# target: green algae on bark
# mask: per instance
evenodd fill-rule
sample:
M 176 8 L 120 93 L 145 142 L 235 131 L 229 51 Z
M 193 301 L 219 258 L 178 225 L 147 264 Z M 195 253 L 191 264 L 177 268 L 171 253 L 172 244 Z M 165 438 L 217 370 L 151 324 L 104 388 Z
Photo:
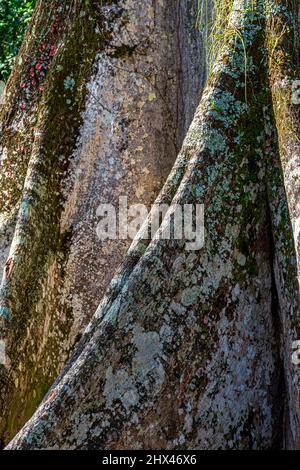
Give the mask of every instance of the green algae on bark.
M 270 138 L 278 144 L 276 149 L 270 145 L 268 179 L 268 189 L 274 241 L 274 267 L 278 298 L 280 318 L 281 353 L 284 363 L 286 395 L 284 415 L 284 448 L 298 449 L 300 445 L 300 426 L 299 389 L 300 383 L 299 366 L 292 363 L 293 343 L 300 339 L 299 280 L 299 195 L 300 113 L 300 107 L 292 102 L 292 87 L 293 81 L 299 79 L 299 30 L 299 3 L 293 0 L 282 2 L 277 1 L 271 2 L 266 2 L 268 6 L 267 45 L 269 52 L 269 59 L 270 85 L 274 114 L 274 124 L 273 131 L 270 125 Z
M 15 142 L 8 137 L 9 145 L 17 145 L 9 149 L 9 155 L 5 161 L 4 182 L 1 187 L 4 198 L 4 213 L 14 206 L 19 206 L 13 238 L 1 288 L 1 338 L 5 345 L 5 360 L 1 367 L 1 435 L 6 442 L 30 416 L 61 368 L 66 355 L 64 337 L 67 337 L 71 322 L 70 313 L 60 300 L 59 295 L 64 259 L 67 254 L 60 232 L 61 198 L 61 180 L 68 166 L 68 159 L 74 148 L 81 120 L 81 113 L 85 100 L 87 78 L 91 73 L 95 56 L 109 39 L 114 16 L 120 14 L 116 4 L 110 17 L 104 22 L 102 9 L 97 2 L 89 2 L 83 7 L 82 2 L 52 1 L 50 5 L 39 2 L 31 29 L 39 28 L 43 24 L 45 29 L 38 29 L 37 36 L 30 34 L 18 59 L 20 64 L 25 50 L 28 63 L 15 71 L 8 85 L 7 94 L 7 110 L 2 121 L 3 129 L 10 129 L 9 122 L 22 123 L 23 115 L 27 122 L 22 133 L 32 136 L 32 141 L 28 147 L 23 167 L 19 165 L 20 139 Z M 10 188 L 10 178 L 15 182 L 14 171 L 20 171 L 20 176 L 16 191 Z M 11 201 L 7 202 L 7 190 L 13 193 Z M 29 90 L 23 99 L 19 90 Z M 43 22 L 49 15 L 50 25 Z M 37 71 L 41 80 L 38 84 Z M 15 113 L 12 119 L 12 109 Z M 15 160 L 15 166 L 10 163 Z
M 185 251 L 185 241 L 152 240 L 142 255 L 138 252 L 134 262 L 116 278 L 69 362 L 33 417 L 9 445 L 10 449 L 48 448 L 79 449 L 162 449 L 259 449 L 276 447 L 281 437 L 279 349 L 275 330 L 272 259 L 269 218 L 266 195 L 266 159 L 263 143 L 266 139 L 264 97 L 267 85 L 264 2 L 234 0 L 224 46 L 213 69 L 204 95 L 185 140 L 173 173 L 163 192 L 163 197 L 171 196 L 173 203 L 204 203 L 206 214 L 206 243 L 203 249 L 192 254 Z M 245 55 L 242 43 L 236 40 L 236 30 L 241 35 L 247 50 L 247 102 L 245 102 Z M 222 112 L 223 103 L 227 108 L 228 116 Z
M 57 29 L 58 38 L 43 42 L 43 33 L 39 37 L 43 47 L 32 46 L 32 50 L 51 56 L 47 67 L 42 66 L 41 56 L 31 57 L 29 62 L 15 70 L 8 90 L 10 97 L 6 104 L 7 113 L 11 112 L 10 121 L 3 121 L 3 132 L 15 127 L 17 137 L 21 127 L 16 125 L 19 115 L 30 127 L 22 130 L 25 137 L 32 136 L 23 161 L 24 169 L 18 167 L 20 160 L 14 159 L 16 171 L 9 176 L 13 186 L 20 177 L 21 185 L 10 200 L 3 197 L 3 212 L 7 220 L 4 224 L 0 259 L 8 258 L 2 294 L 3 337 L 1 347 L 5 346 L 6 364 L 3 374 L 11 373 L 16 389 L 13 395 L 8 388 L 2 390 L 3 410 L 9 410 L 2 422 L 6 441 L 34 410 L 64 362 L 70 346 L 91 317 L 101 297 L 103 286 L 109 282 L 120 255 L 128 245 L 113 244 L 114 262 L 105 263 L 105 248 L 95 238 L 95 203 L 124 191 L 131 194 L 137 192 L 146 204 L 152 203 L 153 194 L 158 192 L 176 157 L 176 149 L 180 144 L 199 98 L 202 76 L 193 55 L 198 47 L 197 38 L 185 20 L 198 2 L 193 0 L 173 6 L 172 0 L 150 1 L 127 0 L 120 2 L 88 3 L 99 20 L 96 27 L 82 2 L 73 4 L 73 11 L 60 20 L 61 29 Z M 137 260 L 139 251 L 145 249 L 142 242 L 127 258 L 127 269 Z M 91 73 L 87 57 L 89 40 L 93 44 L 96 54 Z M 179 19 L 186 33 L 181 41 L 174 27 Z M 30 89 L 38 84 L 37 93 L 30 95 L 24 76 L 28 72 Z M 131 43 L 131 53 L 120 54 L 119 46 Z M 168 182 L 164 196 L 171 201 L 174 191 Z M 113 170 L 122 168 L 124 178 L 118 180 Z M 6 139 L 6 153 L 12 158 L 8 145 L 13 143 L 11 136 Z M 22 93 L 22 100 L 12 93 L 14 84 Z M 18 231 L 23 238 L 14 238 L 10 257 L 7 252 L 14 234 L 18 237 Z M 82 38 L 78 41 L 77 21 L 82 23 Z M 184 74 L 177 72 L 184 54 Z M 39 31 L 36 12 L 32 30 Z M 24 46 L 29 50 L 32 39 L 29 34 Z M 95 26 L 90 37 L 86 23 Z M 42 83 L 38 80 L 41 72 L 47 71 Z M 56 6 L 68 8 L 67 2 L 58 2 Z M 21 205 L 15 232 L 16 210 Z M 20 102 L 20 107 L 14 107 L 13 97 Z M 43 2 L 36 11 L 42 15 Z M 189 100 L 181 100 L 188 90 Z M 7 392 L 12 399 L 3 402 Z M 3 189 L 10 187 L 6 179 Z M 141 177 L 140 166 L 146 170 Z M 20 339 L 17 344 L 12 342 L 13 338 Z M 161 51 L 157 44 L 165 44 Z M 21 146 L 16 142 L 13 150 Z M 79 117 L 79 110 L 85 108 Z M 19 62 L 23 60 L 21 51 Z M 112 159 L 114 164 L 108 168 Z

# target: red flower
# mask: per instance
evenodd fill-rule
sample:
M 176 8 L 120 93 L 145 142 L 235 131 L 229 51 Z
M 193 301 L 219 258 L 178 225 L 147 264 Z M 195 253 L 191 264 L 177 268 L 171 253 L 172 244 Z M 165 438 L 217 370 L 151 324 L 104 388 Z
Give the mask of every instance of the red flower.
M 37 71 L 38 70 L 41 70 L 42 66 L 42 64 L 41 63 L 37 63 L 35 67 Z

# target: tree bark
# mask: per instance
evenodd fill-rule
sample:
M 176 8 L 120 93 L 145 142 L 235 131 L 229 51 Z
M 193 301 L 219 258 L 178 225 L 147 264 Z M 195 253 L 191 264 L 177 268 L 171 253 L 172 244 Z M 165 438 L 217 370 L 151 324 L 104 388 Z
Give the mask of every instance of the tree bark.
M 276 131 L 270 135 L 274 137 L 276 156 L 274 154 L 274 143 L 271 152 L 272 162 L 268 176 L 268 190 L 273 224 L 274 250 L 274 269 L 278 300 L 278 307 L 280 318 L 279 330 L 281 335 L 281 355 L 283 359 L 285 375 L 284 432 L 284 448 L 300 449 L 300 424 L 299 367 L 292 364 L 293 343 L 300 339 L 299 295 L 300 249 L 299 240 L 299 161 L 300 147 L 299 143 L 300 133 L 299 121 L 300 115 L 299 105 L 293 103 L 292 91 L 293 80 L 299 80 L 299 30 L 300 12 L 298 2 L 289 0 L 285 2 L 275 2 L 279 13 L 268 18 L 267 27 L 267 44 L 269 52 L 270 90 L 271 89 Z
M 140 237 L 135 240 L 72 356 L 35 414 L 9 445 L 8 449 L 221 449 L 257 449 L 299 446 L 299 369 L 291 363 L 291 342 L 298 338 L 299 316 L 297 253 L 297 232 L 298 206 L 292 186 L 293 172 L 297 174 L 298 134 L 298 111 L 285 100 L 282 107 L 276 84 L 277 77 L 290 73 L 284 61 L 274 61 L 274 56 L 284 56 L 296 46 L 291 42 L 291 20 L 298 12 L 295 2 L 242 1 L 234 0 L 224 37 L 224 45 L 211 73 L 203 96 L 173 169 L 158 198 L 158 202 L 172 202 L 171 211 L 175 204 L 204 203 L 206 237 L 203 249 L 192 252 L 186 250 L 186 241 L 164 240 L 157 235 L 148 243 Z M 290 26 L 275 44 L 271 39 L 280 24 Z M 288 116 L 288 123 L 297 123 L 286 133 L 281 130 L 282 117 Z M 289 56 L 293 65 L 296 58 Z M 169 222 L 165 220 L 160 230 Z
M 205 70 L 201 61 L 201 42 L 194 26 L 198 0 L 174 3 L 170 0 L 140 2 L 136 0 L 97 2 L 54 0 L 50 2 L 39 2 L 12 75 L 7 86 L 5 103 L 1 110 L 2 133 L 0 191 L 0 260 L 4 270 L 0 299 L 1 311 L 0 436 L 7 443 L 32 414 L 65 363 L 70 348 L 92 316 L 129 244 L 129 240 L 99 240 L 96 234 L 97 208 L 100 203 L 117 203 L 119 195 L 126 195 L 129 203 L 152 204 L 172 166 L 198 102 L 205 78 Z

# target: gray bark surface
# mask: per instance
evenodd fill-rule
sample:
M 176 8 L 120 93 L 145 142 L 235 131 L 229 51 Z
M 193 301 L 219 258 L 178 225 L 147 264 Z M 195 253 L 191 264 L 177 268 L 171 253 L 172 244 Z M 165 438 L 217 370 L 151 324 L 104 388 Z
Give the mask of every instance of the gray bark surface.
M 92 2 L 84 7 L 80 1 L 55 0 L 47 4 L 39 2 L 31 25 L 6 90 L 5 102 L 1 109 L 2 134 L 1 139 L 0 214 L 0 267 L 4 270 L 0 298 L 1 343 L 0 377 L 1 385 L 0 402 L 1 406 L 0 435 L 6 443 L 32 414 L 66 361 L 70 348 L 79 337 L 98 306 L 107 286 L 130 244 L 130 240 L 99 240 L 96 231 L 98 221 L 97 208 L 100 203 L 117 204 L 119 196 L 128 196 L 128 204 L 139 202 L 149 206 L 156 197 L 171 169 L 200 97 L 205 78 L 201 62 L 202 46 L 195 25 L 197 1 L 174 2 L 170 0 L 152 1 L 127 0 L 114 2 Z
M 289 323 L 282 329 L 282 319 L 292 314 L 296 325 L 299 312 L 298 296 L 291 292 L 297 281 L 294 244 L 288 212 L 289 199 L 285 195 L 279 151 L 271 137 L 276 136 L 272 99 L 269 86 L 269 67 L 270 51 L 266 44 L 267 22 L 280 18 L 282 11 L 266 1 L 257 2 L 234 0 L 223 46 L 174 167 L 157 200 L 181 204 L 201 202 L 205 207 L 206 244 L 200 251 L 188 252 L 184 241 L 166 241 L 156 236 L 149 244 L 141 239 L 136 239 L 68 363 L 35 414 L 9 445 L 8 449 L 259 449 L 279 447 L 284 440 L 290 448 L 297 445 L 297 406 L 294 400 L 298 392 L 297 367 L 292 365 L 288 336 L 296 337 L 297 329 Z M 277 235 L 282 217 L 290 235 L 284 240 Z M 294 420 L 287 423 L 282 436 L 283 423 L 287 414 L 285 401 Z M 277 2 L 289 15 L 292 6 Z M 274 189 L 281 201 L 274 203 Z

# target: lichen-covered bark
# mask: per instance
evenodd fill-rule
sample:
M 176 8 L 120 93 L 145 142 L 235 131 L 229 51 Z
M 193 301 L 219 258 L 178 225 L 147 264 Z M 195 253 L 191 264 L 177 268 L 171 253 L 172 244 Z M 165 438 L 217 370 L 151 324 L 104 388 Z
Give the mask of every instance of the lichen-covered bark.
M 4 270 L 0 299 L 1 330 L 0 401 L 0 437 L 7 442 L 32 414 L 63 365 L 71 345 L 93 314 L 105 289 L 128 246 L 128 241 L 99 241 L 96 235 L 96 210 L 99 203 L 116 203 L 119 195 L 127 195 L 129 202 L 142 202 L 149 205 L 160 189 L 171 168 L 199 98 L 204 80 L 204 74 L 200 60 L 200 42 L 194 26 L 180 39 L 197 7 L 197 0 L 176 3 L 176 9 L 171 0 L 141 2 L 134 0 L 98 2 L 55 0 L 48 2 L 39 2 L 31 25 L 7 87 L 5 104 L 1 109 L 0 240 L 0 263 Z M 182 98 L 188 91 L 189 105 Z
M 59 190 L 62 175 L 67 165 L 67 160 L 73 148 L 81 119 L 80 115 L 84 102 L 86 76 L 88 76 L 96 53 L 109 38 L 109 28 L 102 26 L 103 18 L 95 4 L 90 3 L 88 15 L 82 15 L 81 2 L 53 1 L 49 5 L 39 2 L 33 25 L 18 59 L 20 70 L 16 69 L 8 84 L 5 105 L 2 111 L 1 204 L 2 221 L 9 229 L 5 236 L 12 235 L 8 257 L 4 269 L 0 300 L 2 353 L 1 360 L 1 436 L 10 437 L 31 414 L 61 367 L 65 350 L 63 339 L 69 328 L 70 321 L 68 311 L 58 300 L 67 242 L 60 232 L 61 199 Z M 77 87 L 65 87 L 68 79 Z M 102 33 L 96 33 L 101 26 Z M 4 241 L 6 250 L 9 245 Z
M 103 54 L 99 54 L 95 63 L 96 70 L 88 85 L 89 91 L 83 125 L 69 171 L 69 178 L 64 183 L 64 191 L 67 195 L 61 225 L 63 230 L 71 233 L 70 252 L 66 266 L 63 294 L 72 308 L 74 319 L 70 340 L 86 325 L 97 307 L 114 272 L 118 268 L 131 240 L 99 240 L 96 231 L 98 221 L 97 208 L 100 203 L 109 203 L 118 208 L 119 196 L 128 196 L 128 205 L 137 203 L 149 206 L 157 195 L 170 171 L 199 99 L 204 78 L 201 62 L 199 39 L 192 18 L 196 18 L 196 1 L 176 2 L 175 10 L 171 1 L 154 2 L 150 1 L 143 2 L 131 0 L 125 2 L 122 17 L 114 23 L 113 40 Z M 188 103 L 183 100 L 183 95 L 189 96 Z M 190 33 L 185 34 L 187 27 Z
M 49 448 L 76 449 L 163 449 L 259 449 L 279 446 L 281 441 L 282 405 L 281 361 L 278 340 L 278 324 L 273 266 L 273 247 L 266 179 L 269 169 L 270 150 L 266 144 L 270 132 L 265 119 L 272 124 L 273 120 L 268 94 L 268 74 L 265 41 L 265 2 L 234 0 L 224 44 L 173 170 L 159 198 L 177 203 L 203 203 L 205 207 L 206 241 L 202 250 L 187 252 L 184 241 L 168 241 L 155 237 L 149 245 L 137 239 L 131 248 L 123 266 L 111 285 L 69 362 L 37 411 L 7 448 L 14 449 Z

